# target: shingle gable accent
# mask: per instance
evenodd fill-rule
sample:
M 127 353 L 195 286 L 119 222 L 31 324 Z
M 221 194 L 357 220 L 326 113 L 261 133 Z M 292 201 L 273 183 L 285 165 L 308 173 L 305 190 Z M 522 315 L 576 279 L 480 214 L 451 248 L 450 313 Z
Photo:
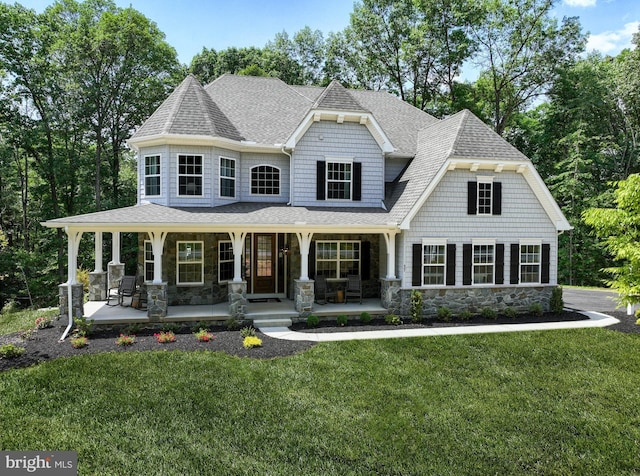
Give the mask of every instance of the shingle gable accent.
M 333 80 L 325 89 L 323 93 L 318 98 L 313 105 L 311 109 L 321 110 L 344 111 L 369 112 L 359 104 L 357 100 L 351 95 L 349 91 L 340 84 L 337 80 Z

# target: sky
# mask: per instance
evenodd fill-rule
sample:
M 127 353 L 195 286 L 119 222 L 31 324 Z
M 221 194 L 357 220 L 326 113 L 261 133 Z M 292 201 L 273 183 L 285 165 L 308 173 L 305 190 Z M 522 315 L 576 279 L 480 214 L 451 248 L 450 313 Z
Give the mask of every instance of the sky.
M 218 51 L 230 47 L 262 47 L 278 33 L 284 31 L 291 35 L 308 25 L 313 30 L 320 30 L 325 36 L 330 32 L 339 32 L 347 26 L 354 2 L 350 0 L 133 0 L 115 0 L 117 5 L 123 7 L 131 6 L 156 23 L 166 37 L 167 42 L 176 49 L 180 62 L 188 65 L 193 57 L 204 47 Z M 597 50 L 606 55 L 615 55 L 625 48 L 631 47 L 631 38 L 640 25 L 640 0 L 559 0 L 553 14 L 560 19 L 566 16 L 578 16 L 585 32 L 590 34 L 587 45 L 588 51 Z M 41 12 L 54 0 L 17 0 L 20 4 Z

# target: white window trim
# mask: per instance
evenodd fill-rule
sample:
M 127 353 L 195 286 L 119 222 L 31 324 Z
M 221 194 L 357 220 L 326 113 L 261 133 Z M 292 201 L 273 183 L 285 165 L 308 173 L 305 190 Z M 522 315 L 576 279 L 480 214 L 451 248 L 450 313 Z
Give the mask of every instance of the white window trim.
M 325 198 L 327 201 L 342 202 L 349 202 L 353 201 L 353 195 L 354 169 L 353 165 L 355 157 L 345 157 L 325 156 Z M 342 198 L 338 199 L 334 198 L 329 198 L 329 173 L 328 169 L 330 163 L 343 163 L 351 165 L 351 178 L 349 181 L 349 185 L 350 189 L 349 194 L 350 198 L 348 199 Z
M 282 194 L 282 170 L 281 168 L 271 164 L 259 164 L 252 166 L 249 170 L 249 192 L 250 196 L 265 197 L 280 197 Z M 270 167 L 277 170 L 279 174 L 279 181 L 278 185 L 279 193 L 277 194 L 266 194 L 254 193 L 252 192 L 253 186 L 253 170 L 260 167 Z
M 184 240 L 176 242 L 176 286 L 195 286 L 204 284 L 204 269 L 205 253 L 204 242 L 200 240 Z M 198 282 L 180 282 L 180 275 L 179 270 L 181 264 L 195 264 L 198 262 L 181 262 L 179 252 L 181 243 L 200 243 L 201 245 L 202 253 L 200 261 L 201 269 L 201 280 Z
M 158 197 L 162 196 L 162 158 L 161 154 L 150 154 L 143 156 L 143 177 L 143 185 L 145 198 L 148 197 Z M 147 184 L 146 179 L 149 177 L 159 177 L 159 189 L 160 193 L 155 195 L 147 194 Z M 158 157 L 159 161 L 158 162 L 159 171 L 158 174 L 147 174 L 146 160 L 150 157 Z
M 447 239 L 436 239 L 422 238 L 422 255 L 421 278 L 421 287 L 446 287 L 447 277 L 446 275 L 447 271 Z M 444 246 L 444 261 L 443 265 L 435 265 L 443 268 L 443 284 L 424 284 L 424 246 Z
M 471 270 L 472 286 L 495 286 L 496 262 L 496 239 L 484 239 L 476 239 L 472 240 Z M 493 246 L 493 260 L 492 264 L 493 268 L 492 279 L 490 283 L 475 283 L 474 276 L 475 278 L 475 265 L 476 267 L 475 258 L 475 246 Z M 479 266 L 487 264 L 485 263 L 483 264 L 478 264 Z
M 237 159 L 235 158 L 223 156 L 219 156 L 218 163 L 218 197 L 222 199 L 227 199 L 231 200 L 236 199 L 238 192 L 238 185 L 237 178 L 238 174 Z M 221 175 L 222 163 L 222 159 L 232 161 L 234 165 L 234 177 L 223 176 Z M 222 192 L 222 179 L 231 180 L 234 182 L 234 193 L 233 197 L 229 196 L 223 196 L 221 192 Z
M 327 262 L 331 261 L 336 263 L 336 275 L 329 277 L 327 275 L 327 279 L 345 279 L 339 276 L 340 271 L 340 267 L 341 261 L 347 261 L 352 262 L 357 261 L 358 265 L 358 272 L 360 276 L 362 272 L 362 240 L 317 240 L 315 250 L 316 248 L 315 264 L 316 262 L 316 271 L 318 268 L 318 262 Z M 348 259 L 342 260 L 340 258 L 340 245 L 343 243 L 359 243 L 359 259 L 357 260 Z M 337 243 L 337 255 L 335 260 L 323 259 L 319 260 L 318 255 L 318 243 Z
M 221 257 L 221 252 L 220 248 L 223 243 L 232 244 L 232 240 L 221 240 L 219 241 L 218 242 L 218 283 L 226 283 L 233 279 L 233 277 L 230 279 L 220 279 L 221 271 L 221 265 L 224 261 L 224 263 L 230 262 L 233 264 L 234 260 L 233 253 L 231 260 L 221 260 L 220 255 Z
M 519 242 L 518 271 L 518 283 L 524 285 L 537 285 L 541 284 L 542 266 L 542 239 L 521 239 Z M 539 246 L 539 259 L 538 263 L 525 263 L 524 265 L 538 265 L 538 280 L 535 282 L 526 282 L 526 283 L 522 281 L 522 269 L 523 265 L 522 261 L 522 246 Z
M 494 186 L 493 188 L 494 176 L 486 176 L 482 175 L 476 177 L 477 184 L 478 184 L 476 192 L 476 204 L 477 209 L 476 214 L 478 216 L 492 216 L 493 214 Z M 491 188 L 489 200 L 489 213 L 480 213 L 480 184 L 491 184 Z
M 191 153 L 186 153 L 182 152 L 176 154 L 176 175 L 177 179 L 176 184 L 177 189 L 176 192 L 178 197 L 184 197 L 188 198 L 203 197 L 205 193 L 204 188 L 205 162 L 203 154 Z M 201 186 L 201 193 L 198 195 L 184 195 L 180 194 L 180 176 L 191 177 L 200 177 L 202 185 Z M 202 174 L 180 174 L 180 156 L 186 156 L 201 157 L 201 162 Z
M 154 263 L 152 243 L 150 240 L 144 240 L 143 251 L 143 269 L 144 277 L 146 282 L 150 282 L 146 279 L 147 277 L 147 264 L 155 265 L 154 264 Z M 151 246 L 152 255 L 152 259 L 151 260 L 147 260 L 147 255 L 146 253 L 147 249 L 147 245 Z M 152 277 L 151 282 L 153 279 Z

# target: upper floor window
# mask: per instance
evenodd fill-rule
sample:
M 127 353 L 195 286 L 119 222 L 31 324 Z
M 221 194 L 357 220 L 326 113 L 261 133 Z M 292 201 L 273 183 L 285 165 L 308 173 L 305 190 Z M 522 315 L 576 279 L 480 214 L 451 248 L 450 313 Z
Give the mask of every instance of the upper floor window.
M 218 241 L 218 281 L 220 282 L 232 280 L 234 277 L 234 257 L 232 243 L 231 241 Z
M 177 284 L 202 284 L 204 281 L 204 267 L 203 242 L 199 241 L 187 242 L 177 242 Z
M 220 157 L 220 197 L 235 198 L 236 178 L 236 164 L 235 159 Z
M 262 165 L 251 168 L 251 195 L 280 195 L 280 171 L 278 168 L 266 165 Z
M 145 156 L 144 160 L 145 164 L 144 172 L 145 176 L 144 182 L 145 186 L 145 196 L 157 196 L 161 195 L 161 188 L 160 156 L 158 155 L 151 156 Z
M 336 200 L 343 200 L 362 201 L 362 162 L 353 162 L 350 158 L 317 161 L 316 186 L 316 200 L 323 200 L 331 199 Z
M 357 241 L 316 241 L 316 273 L 329 278 L 344 278 L 348 275 L 360 275 L 361 251 L 361 242 Z
M 327 180 L 327 199 L 350 200 L 352 195 L 352 164 L 345 162 L 327 162 L 326 166 L 327 170 L 326 174 Z
M 501 215 L 502 191 L 501 182 L 495 182 L 493 176 L 478 176 L 476 181 L 468 181 L 468 215 Z
M 178 196 L 203 196 L 203 157 L 200 155 L 182 155 L 178 155 Z

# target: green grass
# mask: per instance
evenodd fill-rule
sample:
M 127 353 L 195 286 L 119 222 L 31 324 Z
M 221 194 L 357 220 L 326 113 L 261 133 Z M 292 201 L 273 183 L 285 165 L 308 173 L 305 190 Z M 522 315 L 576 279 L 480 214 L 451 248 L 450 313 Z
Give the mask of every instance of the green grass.
M 0 314 L 0 335 L 2 335 L 26 330 L 34 327 L 35 321 L 37 317 L 44 316 L 54 317 L 58 315 L 58 308 L 53 309 L 43 310 L 27 310 L 6 314 Z
M 111 353 L 53 361 L 30 368 L 0 373 L 0 449 L 78 450 L 81 474 L 119 475 L 126 474 L 325 474 L 431 474 L 450 475 L 473 474 L 636 474 L 640 469 L 640 342 L 639 337 L 601 329 L 326 343 L 297 356 L 270 360 L 255 360 L 208 352 Z

